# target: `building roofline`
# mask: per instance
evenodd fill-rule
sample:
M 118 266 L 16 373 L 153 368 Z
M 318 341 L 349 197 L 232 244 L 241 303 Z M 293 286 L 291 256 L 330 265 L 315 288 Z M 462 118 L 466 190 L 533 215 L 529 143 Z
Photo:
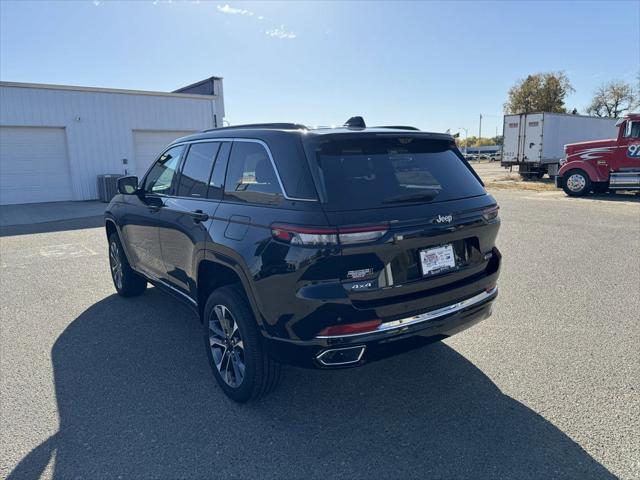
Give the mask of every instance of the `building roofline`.
M 67 85 L 46 84 L 0 81 L 0 87 L 7 87 L 58 90 L 75 91 L 101 93 L 157 96 L 183 98 L 204 99 L 211 100 L 219 97 L 217 95 L 208 95 L 168 92 L 122 89 L 98 87 L 91 87 Z
M 216 76 L 212 76 L 201 80 L 177 89 L 173 91 L 175 93 L 185 89 L 192 88 L 203 84 L 212 80 L 223 80 L 223 77 Z

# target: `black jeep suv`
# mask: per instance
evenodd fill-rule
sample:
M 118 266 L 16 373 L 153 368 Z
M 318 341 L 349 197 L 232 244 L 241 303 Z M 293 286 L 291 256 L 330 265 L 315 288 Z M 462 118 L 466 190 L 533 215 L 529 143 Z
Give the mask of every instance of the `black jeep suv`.
M 422 132 L 410 127 L 367 127 L 357 116 L 343 127 L 310 129 L 298 124 L 265 124 L 220 128 L 178 139 L 165 149 L 139 183 L 136 177 L 119 178 L 118 193 L 105 212 L 111 271 L 116 289 L 121 296 L 141 295 L 148 282 L 186 301 L 201 317 L 207 354 L 217 381 L 228 397 L 241 402 L 267 394 L 278 383 L 281 363 L 320 368 L 356 366 L 443 339 L 490 316 L 502 256 L 494 245 L 499 228 L 498 207 L 448 135 Z

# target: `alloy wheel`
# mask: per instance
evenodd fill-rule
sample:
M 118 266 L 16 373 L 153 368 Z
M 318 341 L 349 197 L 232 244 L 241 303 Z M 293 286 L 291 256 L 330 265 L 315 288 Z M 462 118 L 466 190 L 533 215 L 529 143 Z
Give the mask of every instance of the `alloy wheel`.
M 567 188 L 573 192 L 580 192 L 585 188 L 586 184 L 586 180 L 583 175 L 579 174 L 572 174 L 567 180 Z
M 110 262 L 112 274 L 115 283 L 118 289 L 123 289 L 123 274 L 122 263 L 120 258 L 120 254 L 118 246 L 116 242 L 112 241 L 109 248 Z
M 240 386 L 244 378 L 246 367 L 244 345 L 237 323 L 228 308 L 223 305 L 217 305 L 213 308 L 209 322 L 209 343 L 213 360 L 216 368 L 227 385 L 231 387 L 236 388 Z

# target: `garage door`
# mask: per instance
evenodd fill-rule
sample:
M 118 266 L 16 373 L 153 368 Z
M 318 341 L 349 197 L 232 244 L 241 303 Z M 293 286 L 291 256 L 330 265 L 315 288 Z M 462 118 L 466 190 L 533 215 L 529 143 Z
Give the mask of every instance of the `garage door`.
M 137 131 L 133 130 L 134 144 L 134 163 L 132 166 L 131 173 L 138 176 L 141 179 L 155 159 L 159 156 L 167 145 L 177 138 L 195 133 L 192 131 Z
M 61 128 L 17 127 L 0 127 L 0 204 L 12 204 L 71 200 L 73 196 L 69 165 L 66 144 L 65 130 Z

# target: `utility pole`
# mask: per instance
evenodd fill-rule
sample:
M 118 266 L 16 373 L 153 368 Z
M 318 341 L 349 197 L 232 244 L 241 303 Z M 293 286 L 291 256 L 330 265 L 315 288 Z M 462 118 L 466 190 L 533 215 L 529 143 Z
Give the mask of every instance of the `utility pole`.
M 482 114 L 480 114 L 479 117 L 479 130 L 478 141 L 477 150 L 478 158 L 479 160 L 481 142 L 481 138 L 482 120 Z
M 457 127 L 461 130 L 464 130 L 465 132 L 465 140 L 464 153 L 466 156 L 468 147 L 467 143 L 468 137 L 468 129 L 463 127 Z

